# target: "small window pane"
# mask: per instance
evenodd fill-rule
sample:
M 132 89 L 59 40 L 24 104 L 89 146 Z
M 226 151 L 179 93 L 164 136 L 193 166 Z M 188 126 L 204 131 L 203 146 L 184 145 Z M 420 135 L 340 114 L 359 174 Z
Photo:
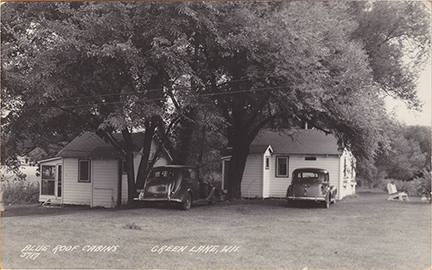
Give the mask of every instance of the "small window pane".
M 42 166 L 42 179 L 55 179 L 55 166 Z
M 278 157 L 277 160 L 277 176 L 287 176 L 288 174 L 288 158 L 286 157 Z
M 44 195 L 54 195 L 55 187 L 55 180 L 48 180 L 42 179 L 41 184 L 41 194 Z
M 90 181 L 90 161 L 86 160 L 82 160 L 84 161 L 80 161 L 79 170 L 79 181 L 88 182 Z

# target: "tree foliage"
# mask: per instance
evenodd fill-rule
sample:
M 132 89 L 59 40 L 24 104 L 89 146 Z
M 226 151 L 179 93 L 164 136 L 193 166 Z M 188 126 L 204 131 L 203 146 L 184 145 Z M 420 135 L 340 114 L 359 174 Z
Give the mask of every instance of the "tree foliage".
M 370 65 L 373 71 L 373 77 L 374 81 L 383 91 L 392 96 L 406 101 L 411 107 L 415 108 L 420 105 L 416 97 L 416 81 L 424 64 L 430 64 L 430 3 L 419 1 L 378 1 L 374 2 L 351 2 L 352 14 L 359 25 L 352 34 L 352 37 L 361 41 L 368 56 Z
M 425 146 L 430 145 L 431 137 L 430 138 L 431 133 L 429 127 L 404 127 L 396 126 L 392 131 L 390 147 L 387 151 L 381 151 L 379 155 L 377 156 L 375 164 L 380 171 L 384 173 L 384 178 L 389 178 L 403 180 L 412 180 L 417 176 L 421 176 L 423 170 L 426 170 L 430 172 L 430 147 L 428 150 Z
M 181 46 L 184 42 L 180 24 L 167 15 L 170 11 L 177 13 L 177 6 L 172 4 L 106 3 L 94 3 L 88 2 L 66 3 L 9 3 L 5 6 L 2 18 L 3 48 L 3 66 L 2 79 L 5 83 L 2 87 L 4 96 L 10 97 L 11 110 L 4 118 L 3 127 L 6 132 L 15 133 L 20 131 L 16 127 L 32 122 L 42 130 L 29 129 L 26 133 L 45 134 L 48 141 L 50 137 L 58 137 L 58 133 L 74 135 L 83 130 L 93 130 L 116 147 L 128 164 L 129 199 L 132 199 L 135 188 L 131 132 L 135 130 L 145 130 L 146 134 L 145 149 L 138 175 L 141 179 L 145 177 L 151 140 L 157 127 L 163 130 L 164 121 L 169 121 L 170 117 L 167 113 L 167 102 L 174 80 L 185 73 Z M 116 141 L 112 134 L 116 132 L 122 132 L 124 141 Z M 12 146 L 16 138 L 10 136 L 8 144 Z M 55 124 L 60 119 L 60 125 Z
M 415 67 L 425 59 L 430 43 L 427 12 L 423 3 L 355 2 L 293 2 L 111 2 L 5 3 L 2 12 L 2 87 L 2 102 L 9 109 L 3 110 L 3 129 L 11 136 L 32 122 L 40 124 L 40 128 L 24 133 L 24 137 L 43 134 L 46 141 L 53 137 L 67 139 L 68 130 L 95 130 L 121 152 L 130 164 L 128 176 L 130 193 L 134 190 L 135 180 L 132 165 L 132 145 L 130 133 L 138 129 L 145 130 L 148 143 L 156 130 L 171 134 L 178 151 L 175 155 L 178 163 L 203 163 L 202 150 L 213 154 L 214 149 L 198 144 L 224 140 L 214 134 L 220 128 L 226 139 L 226 145 L 233 149 L 229 171 L 229 198 L 240 198 L 242 177 L 250 144 L 262 128 L 291 128 L 303 121 L 338 137 L 340 146 L 350 148 L 360 160 L 371 161 L 379 145 L 386 142 L 383 124 L 386 114 L 382 97 L 386 94 L 402 98 L 415 107 L 418 103 L 414 93 Z M 147 156 L 143 155 L 138 175 L 139 183 L 147 171 Z M 113 140 L 112 132 L 123 132 L 123 142 Z M 415 54 L 414 62 L 405 56 Z M 14 145 L 14 135 L 7 138 Z

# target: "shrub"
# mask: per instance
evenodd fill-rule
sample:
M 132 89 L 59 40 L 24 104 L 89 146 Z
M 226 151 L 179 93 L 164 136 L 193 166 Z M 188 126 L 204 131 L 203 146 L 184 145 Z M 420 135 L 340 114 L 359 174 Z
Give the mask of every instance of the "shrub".
M 35 182 L 31 183 L 24 180 L 18 181 L 8 181 L 2 183 L 2 202 L 6 204 L 14 204 L 31 203 L 35 203 L 39 202 L 39 182 Z
M 414 181 L 418 182 L 417 188 L 417 192 L 419 195 L 420 196 L 424 196 L 430 198 L 431 194 L 431 172 L 424 170 L 421 177 L 414 179 Z
M 418 197 L 423 197 L 421 196 L 430 197 L 431 195 L 431 176 L 429 172 L 428 173 L 424 173 L 422 177 L 415 178 L 415 179 L 410 181 L 406 181 L 390 179 L 385 179 L 381 181 L 381 186 L 383 190 L 387 192 L 387 183 L 391 183 L 395 184 L 398 191 L 406 192 L 409 196 Z

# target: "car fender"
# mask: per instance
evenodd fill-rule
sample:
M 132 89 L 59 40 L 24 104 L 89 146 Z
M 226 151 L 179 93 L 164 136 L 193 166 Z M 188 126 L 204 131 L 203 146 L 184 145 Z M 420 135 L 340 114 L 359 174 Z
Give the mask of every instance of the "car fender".
M 218 191 L 216 187 L 212 187 L 207 198 L 207 200 L 211 200 L 211 198 L 212 198 L 215 193 L 217 197 L 218 195 Z
M 188 193 L 191 194 L 191 198 L 193 202 L 194 198 L 194 195 L 192 189 L 189 187 L 185 187 L 187 188 L 182 188 L 179 192 L 177 197 L 181 200 L 183 200 Z
M 292 195 L 292 185 L 289 185 L 287 189 L 286 196 L 290 195 L 291 193 Z
M 332 195 L 333 198 L 337 193 L 337 187 L 333 186 L 330 187 L 330 192 Z

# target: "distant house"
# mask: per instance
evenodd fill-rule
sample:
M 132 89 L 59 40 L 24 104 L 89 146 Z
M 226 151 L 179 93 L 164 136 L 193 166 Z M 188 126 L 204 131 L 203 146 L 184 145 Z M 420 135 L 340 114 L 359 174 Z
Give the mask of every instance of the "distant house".
M 330 174 L 330 184 L 337 187 L 338 193 L 336 198 L 339 200 L 348 195 L 355 194 L 356 187 L 355 174 L 355 159 L 351 152 L 346 149 L 339 149 L 335 136 L 327 135 L 322 131 L 315 129 L 302 129 L 294 131 L 288 130 L 278 131 L 264 130 L 258 135 L 251 145 L 245 168 L 241 185 L 242 196 L 248 198 L 255 198 L 285 197 L 286 191 L 292 180 L 292 172 L 298 168 L 316 168 L 327 169 Z M 229 161 L 231 157 L 228 153 L 223 154 L 222 173 L 224 177 L 222 185 L 224 190 L 227 185 L 226 172 L 229 165 Z
M 41 175 L 40 192 L 39 202 L 45 202 L 49 199 L 51 203 L 65 204 L 88 205 L 95 207 L 100 206 L 105 207 L 114 207 L 119 204 L 125 204 L 128 199 L 128 190 L 127 177 L 124 167 L 124 162 L 119 154 L 112 145 L 106 142 L 96 134 L 91 132 L 86 132 L 77 137 L 58 153 L 57 157 L 40 161 L 40 171 Z M 152 159 L 158 148 L 162 150 L 159 158 L 154 166 L 169 164 L 172 159 L 169 154 L 157 139 L 153 139 L 151 150 L 150 159 Z M 142 154 L 142 144 L 144 140 L 144 134 L 140 133 L 132 134 L 135 155 L 134 162 L 135 175 L 136 175 Z M 117 140 L 122 140 L 122 134 L 114 134 Z
M 42 156 L 47 154 L 42 148 L 37 147 L 29 148 L 29 149 L 26 153 L 20 156 L 17 156 L 18 166 L 19 164 L 19 170 L 25 177 L 25 181 L 32 184 L 39 182 L 38 171 L 38 167 L 34 158 L 36 156 Z M 0 173 L 3 181 L 14 181 L 18 180 L 17 176 L 16 172 L 9 170 L 8 166 L 2 165 L 0 168 Z

